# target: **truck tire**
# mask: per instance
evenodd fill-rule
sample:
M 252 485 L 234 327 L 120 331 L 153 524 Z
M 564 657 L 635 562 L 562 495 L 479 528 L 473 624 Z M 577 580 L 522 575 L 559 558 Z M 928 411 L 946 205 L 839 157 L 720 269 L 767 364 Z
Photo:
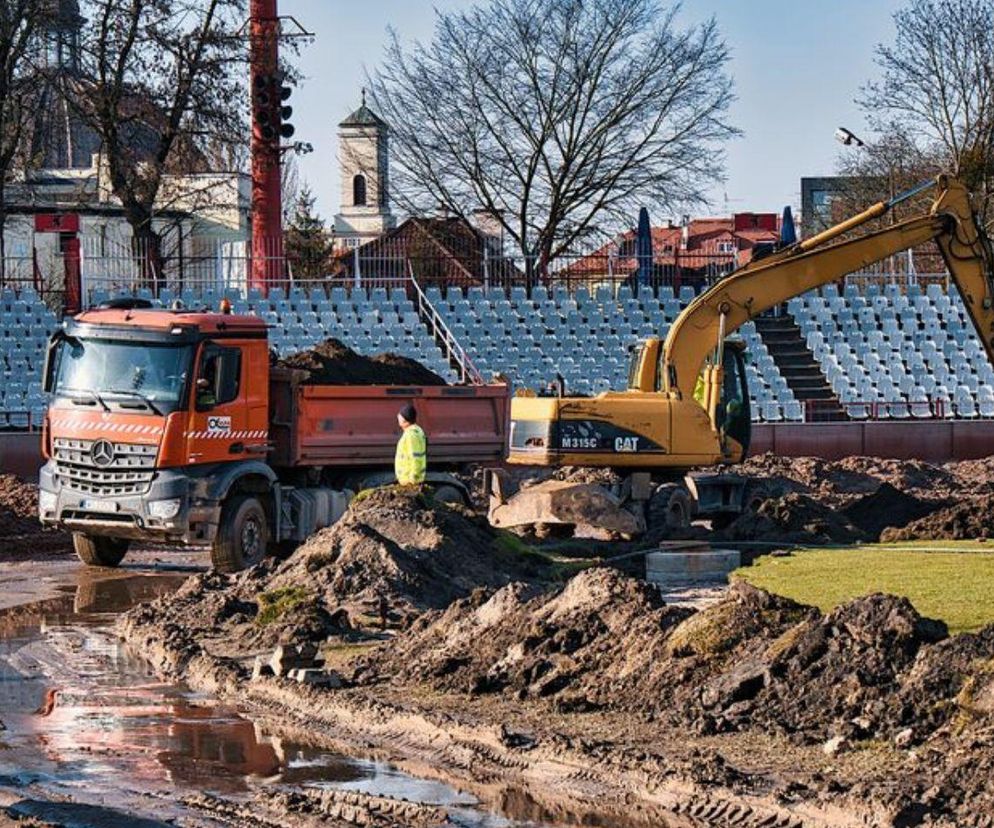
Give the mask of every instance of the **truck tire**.
M 690 527 L 693 512 L 693 506 L 690 494 L 685 487 L 677 483 L 665 483 L 659 486 L 648 503 L 647 518 L 649 526 L 676 529 Z
M 228 573 L 237 572 L 260 563 L 266 555 L 268 536 L 268 527 L 265 510 L 258 498 L 250 495 L 234 495 L 223 504 L 217 535 L 211 550 L 212 565 L 218 571 Z
M 468 505 L 463 494 L 457 487 L 449 485 L 440 485 L 433 488 L 432 495 L 433 499 L 438 502 L 451 504 Z
M 117 567 L 125 557 L 129 547 L 129 540 L 123 539 L 88 535 L 81 533 L 73 533 L 72 537 L 74 549 L 78 558 L 86 565 L 96 567 Z

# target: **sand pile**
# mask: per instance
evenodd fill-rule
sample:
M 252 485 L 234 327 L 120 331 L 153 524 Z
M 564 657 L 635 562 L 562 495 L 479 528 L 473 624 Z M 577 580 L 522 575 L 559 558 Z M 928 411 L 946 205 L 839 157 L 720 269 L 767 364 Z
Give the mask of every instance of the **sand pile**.
M 43 528 L 38 520 L 38 491 L 36 485 L 27 483 L 12 475 L 0 475 L 0 554 L 8 554 L 15 558 L 30 553 L 55 553 L 67 551 L 71 545 L 69 536 L 59 531 Z
M 329 339 L 311 349 L 277 360 L 276 365 L 284 368 L 307 371 L 309 375 L 305 384 L 356 385 L 446 385 L 446 381 L 416 361 L 396 354 L 386 353 L 368 357 L 360 355 L 336 339 Z

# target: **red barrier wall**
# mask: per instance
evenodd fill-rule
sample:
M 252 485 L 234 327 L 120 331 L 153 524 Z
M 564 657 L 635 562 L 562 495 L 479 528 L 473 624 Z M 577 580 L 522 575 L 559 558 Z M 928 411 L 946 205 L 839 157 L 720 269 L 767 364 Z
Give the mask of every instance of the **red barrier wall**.
M 877 421 L 816 424 L 754 424 L 750 455 L 760 454 L 768 451 L 785 456 L 816 456 L 832 460 L 854 455 L 868 455 L 901 459 L 919 459 L 934 463 L 979 458 L 994 454 L 994 421 Z
M 0 433 L 0 473 L 15 475 L 24 479 L 36 482 L 40 468 L 43 463 L 41 454 L 40 433 Z

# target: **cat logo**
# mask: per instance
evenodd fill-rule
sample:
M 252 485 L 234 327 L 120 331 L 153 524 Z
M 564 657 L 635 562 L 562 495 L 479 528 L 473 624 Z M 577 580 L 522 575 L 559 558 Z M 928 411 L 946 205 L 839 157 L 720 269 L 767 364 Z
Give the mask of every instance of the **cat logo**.
M 616 437 L 614 443 L 614 450 L 618 453 L 633 453 L 638 451 L 638 437 L 634 436 L 628 437 Z

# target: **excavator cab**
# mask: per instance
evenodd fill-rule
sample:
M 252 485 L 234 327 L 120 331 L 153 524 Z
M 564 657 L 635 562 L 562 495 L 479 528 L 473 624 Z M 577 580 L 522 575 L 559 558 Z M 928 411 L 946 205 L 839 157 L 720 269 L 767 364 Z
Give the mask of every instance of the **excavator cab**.
M 743 456 L 747 454 L 751 437 L 751 418 L 750 399 L 746 371 L 746 353 L 744 343 L 739 340 L 726 340 L 724 347 L 722 386 L 715 414 L 715 425 L 722 437 L 730 438 L 742 446 Z

